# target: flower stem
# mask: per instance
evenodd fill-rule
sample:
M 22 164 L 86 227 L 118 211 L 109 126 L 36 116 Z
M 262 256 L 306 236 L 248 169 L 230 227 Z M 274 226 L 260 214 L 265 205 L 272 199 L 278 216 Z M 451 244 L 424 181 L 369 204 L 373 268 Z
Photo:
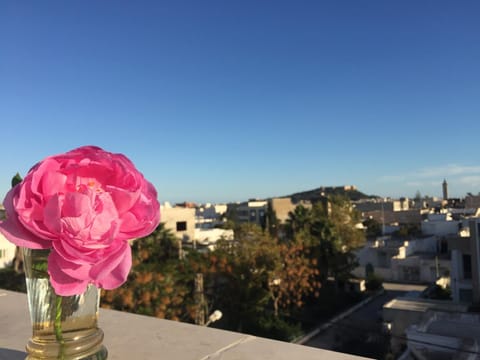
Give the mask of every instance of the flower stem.
M 64 359 L 65 343 L 62 332 L 62 321 L 61 323 L 62 315 L 62 302 L 63 298 L 64 297 L 56 295 L 56 309 L 54 327 L 56 339 L 60 346 L 58 359 Z

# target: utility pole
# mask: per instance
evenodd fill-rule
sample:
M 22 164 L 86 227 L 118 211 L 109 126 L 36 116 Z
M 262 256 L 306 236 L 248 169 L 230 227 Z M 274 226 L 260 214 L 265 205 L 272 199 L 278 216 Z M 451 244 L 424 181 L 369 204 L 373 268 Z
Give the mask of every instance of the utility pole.
M 197 273 L 195 279 L 195 289 L 194 296 L 196 307 L 195 324 L 203 326 L 205 323 L 205 301 L 204 294 L 203 277 L 203 273 Z
M 182 241 L 181 239 L 178 239 L 178 259 L 180 260 L 184 260 L 184 254 L 183 250 Z

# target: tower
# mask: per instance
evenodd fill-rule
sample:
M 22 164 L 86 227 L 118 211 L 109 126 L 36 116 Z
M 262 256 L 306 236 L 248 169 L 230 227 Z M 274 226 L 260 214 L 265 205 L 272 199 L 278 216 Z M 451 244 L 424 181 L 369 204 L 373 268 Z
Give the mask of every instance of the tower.
M 444 178 L 443 184 L 442 182 L 443 198 L 444 200 L 448 200 L 448 184 Z

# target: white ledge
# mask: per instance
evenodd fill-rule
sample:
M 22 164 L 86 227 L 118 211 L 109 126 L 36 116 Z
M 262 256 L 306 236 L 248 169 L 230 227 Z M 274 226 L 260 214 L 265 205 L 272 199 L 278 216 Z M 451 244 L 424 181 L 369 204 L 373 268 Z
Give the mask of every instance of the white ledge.
M 269 359 L 282 360 L 290 360 L 295 359 L 310 360 L 326 359 L 333 360 L 362 359 L 361 357 L 278 341 L 271 340 L 238 333 L 183 323 L 111 310 L 101 309 L 99 323 L 105 334 L 104 344 L 109 352 L 109 360 L 132 359 L 144 360 L 157 359 L 198 360 L 231 360 L 254 359 L 265 360 Z M 25 345 L 31 335 L 31 329 L 26 296 L 27 295 L 0 289 L 0 360 L 20 360 L 25 358 Z

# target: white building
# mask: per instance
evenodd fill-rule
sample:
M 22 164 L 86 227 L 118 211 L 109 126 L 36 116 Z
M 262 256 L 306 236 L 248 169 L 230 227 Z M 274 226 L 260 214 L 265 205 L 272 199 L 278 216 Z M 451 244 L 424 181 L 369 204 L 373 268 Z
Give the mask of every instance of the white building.
M 453 300 L 456 302 L 462 302 L 480 304 L 480 218 L 470 219 L 469 226 L 469 232 L 468 236 L 460 236 L 449 239 L 449 247 L 452 249 L 451 254 L 452 267 L 451 276 L 451 287 Z M 468 235 L 465 231 L 464 235 Z
M 446 211 L 439 213 L 431 213 L 427 214 L 427 218 L 421 223 L 421 230 L 424 235 L 431 235 L 444 236 L 448 235 L 457 234 L 463 223 L 459 220 L 453 220 L 452 214 Z
M 384 237 L 379 237 L 374 241 L 368 241 L 363 248 L 356 251 L 357 260 L 360 265 L 352 272 L 356 276 L 362 278 L 366 277 L 366 266 L 369 264 L 373 266 L 375 274 L 381 277 L 385 280 L 393 280 L 393 276 L 391 266 L 392 258 L 399 254 L 399 248 L 403 245 L 403 241 L 392 240 L 389 236 L 382 236 Z
M 207 204 L 197 207 L 195 211 L 195 219 L 196 223 L 195 227 L 198 229 L 212 229 L 224 223 L 223 218 L 227 211 L 227 204 Z
M 161 221 L 165 224 L 165 228 L 170 230 L 176 237 L 184 242 L 192 242 L 194 238 L 195 234 L 195 208 L 178 207 L 180 206 L 173 207 L 168 203 L 163 204 L 160 209 L 161 215 Z
M 0 269 L 4 268 L 11 265 L 15 257 L 16 246 L 12 243 L 7 240 L 1 233 L 0 236 Z
M 210 229 L 202 229 L 196 228 L 194 238 L 194 246 L 196 247 L 199 245 L 208 247 L 209 250 L 215 250 L 215 244 L 221 239 L 229 241 L 233 241 L 234 237 L 234 231 L 230 229 L 222 229 L 218 228 Z
M 359 266 L 352 272 L 358 277 L 364 278 L 366 274 L 366 267 L 369 263 L 373 267 L 375 274 L 387 281 L 391 281 L 421 283 L 435 283 L 439 278 L 448 276 L 451 267 L 448 255 L 439 253 L 439 242 L 438 238 L 434 236 L 423 238 L 414 239 L 409 241 L 391 240 L 389 236 L 383 236 L 374 241 L 370 242 L 356 253 Z
M 407 344 L 406 331 L 413 325 L 421 323 L 427 312 L 433 311 L 438 312 L 461 313 L 467 313 L 468 307 L 463 304 L 456 304 L 450 301 L 446 301 L 415 298 L 400 297 L 392 300 L 383 306 L 382 316 L 391 334 L 391 346 L 392 352 L 397 356 Z M 455 332 L 455 328 L 451 328 L 450 331 Z M 429 359 L 437 359 L 435 356 Z M 456 359 L 451 357 L 448 359 Z
M 406 211 L 410 209 L 409 204 L 409 198 L 402 198 L 397 200 L 387 199 L 381 198 L 383 199 L 364 199 L 354 202 L 354 206 L 356 210 L 362 213 L 364 212 L 379 211 Z
M 466 313 L 457 313 L 433 311 L 428 311 L 422 318 L 419 323 L 409 326 L 406 330 L 407 343 L 408 349 L 415 359 L 479 359 L 480 355 L 478 351 L 480 348 L 480 314 Z

